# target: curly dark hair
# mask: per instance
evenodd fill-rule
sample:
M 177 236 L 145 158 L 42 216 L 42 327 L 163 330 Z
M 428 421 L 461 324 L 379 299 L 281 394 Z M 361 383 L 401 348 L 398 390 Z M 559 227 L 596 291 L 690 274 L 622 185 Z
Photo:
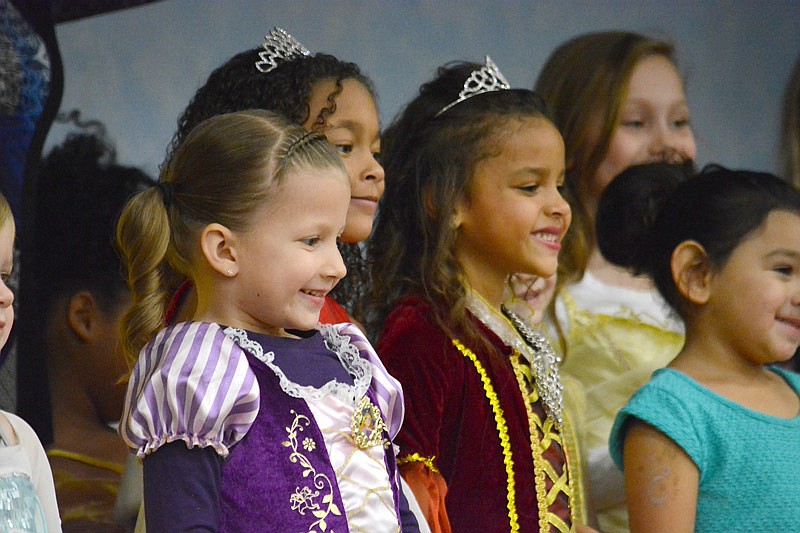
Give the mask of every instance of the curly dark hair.
M 450 62 L 439 68 L 435 78 L 421 86 L 418 94 L 385 130 L 382 141 L 382 154 L 386 176 L 386 187 L 367 249 L 372 281 L 366 303 L 368 332 L 376 339 L 385 320 L 399 299 L 414 294 L 421 295 L 431 302 L 438 325 L 446 332 L 460 331 L 477 341 L 481 337 L 465 316 L 466 294 L 461 278 L 463 274 L 453 252 L 455 237 L 449 223 L 459 201 L 468 195 L 476 165 L 483 159 L 497 154 L 502 139 L 518 121 L 530 118 L 550 119 L 542 98 L 530 90 L 516 89 L 490 92 L 471 97 L 441 113 L 442 107 L 455 100 L 468 76 L 483 65 L 466 62 Z
M 324 80 L 333 80 L 334 88 L 327 98 L 327 104 L 314 119 L 311 129 L 319 132 L 326 125 L 328 117 L 336 112 L 336 97 L 343 91 L 343 80 L 353 79 L 361 83 L 375 100 L 376 95 L 373 83 L 354 63 L 342 61 L 331 55 L 322 53 L 297 58 L 284 62 L 268 73 L 263 73 L 254 66 L 263 48 L 259 47 L 238 53 L 212 72 L 203 86 L 198 89 L 191 101 L 178 120 L 178 128 L 171 141 L 168 157 L 173 153 L 193 128 L 202 121 L 216 115 L 250 109 L 263 109 L 279 113 L 298 125 L 308 122 L 310 111 L 309 102 L 314 84 Z M 356 243 L 340 243 L 339 248 L 349 274 L 334 289 L 331 295 L 353 315 L 360 292 L 367 283 L 368 272 L 361 247 Z
M 45 314 L 53 301 L 64 295 L 80 290 L 90 290 L 109 310 L 126 291 L 120 259 L 114 245 L 114 230 L 117 218 L 128 198 L 154 183 L 151 177 L 140 169 L 117 164 L 115 150 L 109 140 L 101 135 L 81 132 L 69 134 L 65 141 L 51 150 L 41 163 L 38 176 L 37 219 L 36 244 L 36 257 L 30 265 L 38 281 L 37 291 Z

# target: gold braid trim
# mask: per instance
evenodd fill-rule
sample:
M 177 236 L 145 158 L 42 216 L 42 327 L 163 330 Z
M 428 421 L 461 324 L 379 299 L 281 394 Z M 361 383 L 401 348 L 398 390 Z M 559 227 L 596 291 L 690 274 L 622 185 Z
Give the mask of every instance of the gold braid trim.
M 424 457 L 417 453 L 413 453 L 396 459 L 396 462 L 398 466 L 405 464 L 416 462 L 420 462 L 427 466 L 433 473 L 440 474 L 440 472 L 435 465 L 435 456 L 428 457 Z
M 503 411 L 488 375 L 476 355 L 472 351 L 457 340 L 453 339 L 452 342 L 461 354 L 472 362 L 481 379 L 485 394 L 491 405 L 503 453 L 503 459 L 507 476 L 507 506 L 511 533 L 519 532 L 518 513 L 516 509 L 514 466 L 507 424 L 504 418 Z
M 540 533 L 549 533 L 553 527 L 563 533 L 574 531 L 576 521 L 575 510 L 571 504 L 575 492 L 568 450 L 556 424 L 548 416 L 543 420 L 533 412 L 531 404 L 539 400 L 539 394 L 529 366 L 520 363 L 521 354 L 514 348 L 510 358 L 523 398 L 530 426 L 530 441 L 535 473 L 535 487 L 538 507 L 539 529 Z M 562 475 L 556 480 L 557 474 L 550 463 L 543 458 L 543 451 L 549 448 L 555 442 L 562 447 L 566 461 Z M 571 529 L 560 517 L 550 511 L 550 507 L 562 490 L 570 500 Z M 550 477 L 554 484 L 549 493 L 546 488 L 546 477 Z M 539 440 L 539 431 L 542 436 Z

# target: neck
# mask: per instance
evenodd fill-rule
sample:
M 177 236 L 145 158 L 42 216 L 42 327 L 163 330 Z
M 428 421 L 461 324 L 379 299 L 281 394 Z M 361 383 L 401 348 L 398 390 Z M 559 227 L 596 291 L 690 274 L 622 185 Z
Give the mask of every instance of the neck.
M 650 291 L 654 290 L 653 284 L 647 276 L 634 276 L 630 270 L 614 265 L 604 258 L 596 247 L 590 256 L 586 270 L 599 280 L 609 285 L 619 287 L 642 291 Z

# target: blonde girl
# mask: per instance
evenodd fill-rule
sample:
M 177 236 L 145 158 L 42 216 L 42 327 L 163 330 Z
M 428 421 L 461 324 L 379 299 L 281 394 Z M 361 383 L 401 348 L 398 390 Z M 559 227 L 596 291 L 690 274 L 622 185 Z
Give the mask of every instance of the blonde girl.
M 574 223 L 564 242 L 564 252 L 559 264 L 555 311 L 548 323 L 559 333 L 557 346 L 563 350 L 565 384 L 571 394 L 587 460 L 593 508 L 597 512 L 600 529 L 610 533 L 627 531 L 622 479 L 609 456 L 607 442 L 614 416 L 634 391 L 646 381 L 652 371 L 667 364 L 677 353 L 683 341 L 682 323 L 671 316 L 649 280 L 609 263 L 598 250 L 595 235 L 595 214 L 600 197 L 610 181 L 629 166 L 647 163 L 681 163 L 695 159 L 696 149 L 683 82 L 676 65 L 674 49 L 669 43 L 631 32 L 602 32 L 581 35 L 562 44 L 549 56 L 534 86 L 553 110 L 554 121 L 564 137 L 566 148 L 565 195 L 573 210 Z
M 132 198 L 121 217 L 116 236 L 126 264 L 134 303 L 123 322 L 125 349 L 134 363 L 120 432 L 128 444 L 144 461 L 144 503 L 148 531 L 181 531 L 191 527 L 212 531 L 247 531 L 255 524 L 264 531 L 325 529 L 342 530 L 400 531 L 400 498 L 391 439 L 403 418 L 399 384 L 388 375 L 361 332 L 349 323 L 315 329 L 327 295 L 346 272 L 336 243 L 344 229 L 350 198 L 349 181 L 338 153 L 323 137 L 270 112 L 253 110 L 215 116 L 199 124 L 170 157 L 157 186 Z M 167 294 L 165 279 L 175 276 L 190 279 L 196 288 L 197 304 L 192 319 L 163 328 Z

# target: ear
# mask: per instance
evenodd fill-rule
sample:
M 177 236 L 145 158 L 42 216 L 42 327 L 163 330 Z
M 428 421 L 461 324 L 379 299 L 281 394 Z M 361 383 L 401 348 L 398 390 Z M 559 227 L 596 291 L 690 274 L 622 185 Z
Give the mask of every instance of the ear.
M 96 323 L 98 307 L 94 297 L 89 291 L 81 291 L 72 295 L 67 302 L 67 321 L 70 329 L 82 342 L 87 343 L 92 340 L 96 329 Z
M 671 259 L 671 268 L 673 280 L 680 294 L 693 304 L 705 304 L 710 296 L 710 285 L 712 274 L 711 266 L 703 246 L 692 240 L 681 242 L 674 250 Z
M 238 260 L 238 256 L 236 248 L 236 234 L 226 227 L 217 223 L 213 223 L 208 225 L 201 231 L 200 242 L 202 252 L 206 260 L 213 270 L 226 277 L 231 277 L 236 275 L 239 269 Z
M 455 210 L 450 217 L 449 221 L 449 225 L 452 230 L 457 230 L 461 225 L 463 221 L 462 210 L 459 201 L 459 205 L 457 205 Z

